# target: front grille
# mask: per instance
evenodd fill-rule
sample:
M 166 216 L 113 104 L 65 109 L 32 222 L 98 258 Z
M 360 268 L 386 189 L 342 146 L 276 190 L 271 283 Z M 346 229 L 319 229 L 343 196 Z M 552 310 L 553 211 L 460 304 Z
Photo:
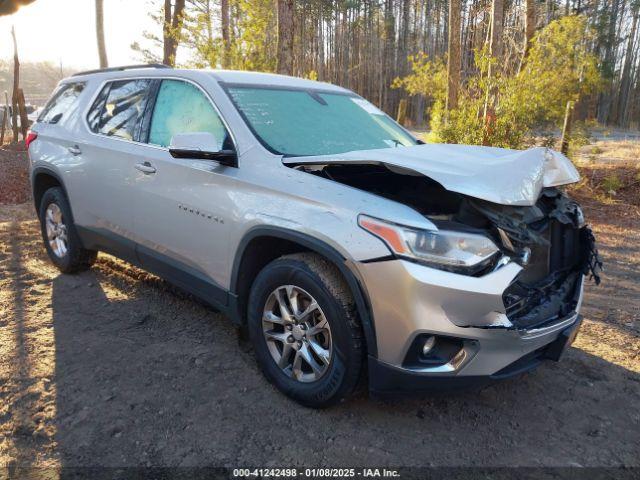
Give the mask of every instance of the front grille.
M 579 285 L 581 273 L 575 271 L 567 275 L 555 278 L 546 285 L 533 287 L 525 285 L 517 280 L 508 287 L 503 294 L 503 301 L 505 305 L 507 316 L 514 325 L 519 328 L 534 328 L 564 318 L 575 310 L 577 304 L 576 291 Z
M 531 261 L 503 294 L 503 300 L 508 318 L 517 328 L 533 328 L 562 318 L 575 310 L 575 292 L 583 270 L 582 261 L 585 256 L 580 231 L 572 225 L 564 224 L 552 218 L 545 233 L 549 245 L 536 245 L 532 250 Z
M 580 230 L 569 224 L 564 224 L 553 218 L 550 223 L 550 243 L 549 268 L 550 272 L 573 269 L 578 266 L 581 256 L 580 235 Z
M 523 269 L 519 277 L 520 282 L 531 285 L 544 281 L 553 272 L 572 270 L 578 266 L 581 258 L 580 235 L 580 230 L 571 225 L 564 224 L 555 219 L 550 219 L 545 230 L 540 236 L 546 240 L 547 244 L 536 243 L 527 246 L 531 251 L 530 261 Z

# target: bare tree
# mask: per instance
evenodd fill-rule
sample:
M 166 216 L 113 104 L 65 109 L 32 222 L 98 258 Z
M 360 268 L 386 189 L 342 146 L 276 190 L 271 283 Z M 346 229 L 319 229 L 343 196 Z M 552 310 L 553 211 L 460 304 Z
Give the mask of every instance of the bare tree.
M 13 139 L 14 143 L 18 141 L 18 107 L 19 91 L 20 69 L 20 65 L 18 55 L 17 42 L 15 33 L 15 29 L 12 25 L 11 33 L 14 47 L 14 71 L 13 80 L 12 103 L 12 117 Z
M 108 61 L 105 43 L 104 28 L 104 0 L 95 0 L 96 18 L 96 32 L 98 49 L 100 68 L 108 68 Z
M 504 0 L 493 0 L 492 3 L 489 45 L 489 52 L 492 58 L 488 68 L 488 77 L 490 82 L 496 71 L 500 67 L 494 66 L 499 62 L 502 55 L 502 42 L 503 28 L 504 6 Z M 487 90 L 484 111 L 484 117 L 486 126 L 489 131 L 493 127 L 495 99 L 497 92 L 495 85 Z
M 536 0 L 526 0 L 525 17 L 525 42 L 523 54 L 522 59 L 520 65 L 521 70 L 525 61 L 531 46 L 532 40 L 535 33 L 537 24 L 536 11 Z
M 277 72 L 282 74 L 293 75 L 293 50 L 294 28 L 294 0 L 277 0 L 278 34 L 277 63 Z
M 185 4 L 185 0 L 175 0 L 175 4 L 172 9 L 171 0 L 164 0 L 163 48 L 163 63 L 167 65 L 174 66 L 178 46 L 182 27 Z
M 145 50 L 136 45 L 146 61 L 159 62 L 163 59 L 163 45 L 167 47 L 165 61 L 173 64 L 177 45 L 194 48 L 193 65 L 270 71 L 276 69 L 284 73 L 306 74 L 350 88 L 376 102 L 380 108 L 395 115 L 404 94 L 400 89 L 390 88 L 396 78 L 408 75 L 411 64 L 406 58 L 423 52 L 433 61 L 441 62 L 445 59 L 451 34 L 448 107 L 460 105 L 462 87 L 467 76 L 476 76 L 479 66 L 475 61 L 475 52 L 484 45 L 493 58 L 486 106 L 490 117 L 498 106 L 498 72 L 508 76 L 523 69 L 535 35 L 536 26 L 545 27 L 546 21 L 557 20 L 567 12 L 581 14 L 587 18 L 590 53 L 596 55 L 604 78 L 602 94 L 594 93 L 590 101 L 577 103 L 575 113 L 577 121 L 597 113 L 602 120 L 637 125 L 640 112 L 640 17 L 633 36 L 633 24 L 636 0 L 468 0 L 429 0 L 153 0 L 152 18 L 159 28 L 157 32 L 145 32 L 142 37 L 151 41 L 152 47 Z M 407 99 L 407 123 L 422 124 L 431 105 L 430 98 L 416 95 Z M 183 1 L 185 25 L 178 28 Z M 450 7 L 454 13 L 449 21 Z
M 447 88 L 447 103 L 446 107 L 448 111 L 457 107 L 458 101 L 458 94 L 460 82 L 461 52 L 460 36 L 461 10 L 461 0 L 451 0 L 449 6 L 449 28 L 448 39 Z
M 640 1 L 636 1 L 632 6 L 633 12 L 632 23 L 628 38 L 628 42 L 625 57 L 624 66 L 622 70 L 618 100 L 618 124 L 627 128 L 629 120 L 629 97 L 631 89 L 631 81 L 633 60 L 633 56 L 635 48 L 636 34 L 640 9 Z
M 230 38 L 230 19 L 229 0 L 221 0 L 221 27 L 223 46 L 222 67 L 227 69 L 230 65 L 230 45 L 231 47 Z
M 383 39 L 384 43 L 382 52 L 383 56 L 381 65 L 382 73 L 381 78 L 383 83 L 380 87 L 381 95 L 381 106 L 388 111 L 392 110 L 394 105 L 393 100 L 393 96 L 395 92 L 389 90 L 388 88 L 394 77 L 395 70 L 396 36 L 395 25 L 396 21 L 394 13 L 394 0 L 385 0 L 384 5 L 384 12 L 383 23 L 384 21 Z
M 504 18 L 504 0 L 492 0 L 491 23 L 491 33 L 489 47 L 491 56 L 495 58 L 500 58 L 502 54 L 503 16 Z

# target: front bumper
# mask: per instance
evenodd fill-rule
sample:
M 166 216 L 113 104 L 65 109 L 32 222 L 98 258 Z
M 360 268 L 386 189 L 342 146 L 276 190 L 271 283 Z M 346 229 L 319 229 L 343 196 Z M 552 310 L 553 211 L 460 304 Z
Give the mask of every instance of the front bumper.
M 521 357 L 501 370 L 491 375 L 449 375 L 445 376 L 425 374 L 401 368 L 396 368 L 382 362 L 370 356 L 368 360 L 368 364 L 370 383 L 369 387 L 372 392 L 381 394 L 405 392 L 411 393 L 445 391 L 460 389 L 467 389 L 480 387 L 496 381 L 506 379 L 533 370 L 545 360 L 559 360 L 566 349 L 573 341 L 581 325 L 582 318 L 578 315 L 570 326 L 561 331 L 554 341 Z
M 511 263 L 483 277 L 469 277 L 434 269 L 403 260 L 358 263 L 358 269 L 369 295 L 375 326 L 378 356 L 369 360 L 371 388 L 376 389 L 376 378 L 380 387 L 393 387 L 394 381 L 409 376 L 414 384 L 422 379 L 427 383 L 437 379 L 440 386 L 455 383 L 476 383 L 504 376 L 505 372 L 518 372 L 535 367 L 546 355 L 547 349 L 564 331 L 578 322 L 584 279 L 580 279 L 576 290 L 577 306 L 574 312 L 542 327 L 526 330 L 514 328 L 506 316 L 502 295 L 521 270 L 519 265 Z M 403 363 L 415 338 L 423 333 L 460 339 L 463 343 L 463 351 L 448 364 L 435 368 L 407 368 Z

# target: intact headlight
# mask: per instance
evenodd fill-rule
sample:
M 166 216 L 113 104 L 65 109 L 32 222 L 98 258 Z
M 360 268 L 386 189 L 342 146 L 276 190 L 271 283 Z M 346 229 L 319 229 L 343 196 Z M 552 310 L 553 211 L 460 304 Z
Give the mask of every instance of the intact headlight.
M 391 223 L 363 215 L 359 215 L 358 222 L 362 228 L 383 240 L 394 254 L 422 263 L 435 268 L 463 273 L 472 274 L 478 271 L 490 262 L 499 251 L 498 247 L 486 236 L 478 234 L 446 230 L 431 231 L 412 228 Z

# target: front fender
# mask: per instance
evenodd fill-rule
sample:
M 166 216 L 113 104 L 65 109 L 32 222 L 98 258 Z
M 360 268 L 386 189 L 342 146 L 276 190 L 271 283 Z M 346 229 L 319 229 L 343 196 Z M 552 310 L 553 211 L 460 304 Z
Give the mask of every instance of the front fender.
M 377 347 L 374 322 L 372 317 L 370 303 L 366 287 L 354 266 L 354 261 L 348 258 L 331 245 L 310 235 L 297 231 L 276 226 L 258 226 L 247 231 L 240 242 L 234 259 L 231 278 L 230 307 L 232 317 L 240 323 L 242 316 L 241 307 L 238 301 L 239 281 L 242 260 L 248 245 L 255 239 L 262 237 L 279 238 L 299 245 L 324 257 L 337 267 L 345 279 L 352 293 L 361 321 L 367 345 L 368 355 L 377 356 Z

